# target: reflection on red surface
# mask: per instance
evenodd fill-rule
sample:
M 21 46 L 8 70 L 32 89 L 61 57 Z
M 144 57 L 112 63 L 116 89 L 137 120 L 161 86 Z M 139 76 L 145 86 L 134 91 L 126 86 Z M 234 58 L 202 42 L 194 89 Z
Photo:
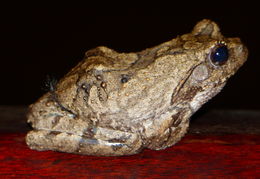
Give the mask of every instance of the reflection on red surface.
M 0 134 L 0 178 L 5 177 L 16 177 L 23 178 L 28 177 L 37 178 L 50 176 L 55 177 L 84 177 L 105 178 L 109 177 L 132 178 L 177 178 L 181 177 L 186 178 L 206 178 L 211 177 L 216 178 L 256 178 L 260 177 L 260 136 L 256 135 L 226 135 L 222 136 L 188 135 L 180 142 L 176 145 L 165 150 L 159 151 L 145 150 L 139 154 L 131 156 L 115 157 L 106 157 L 84 156 L 72 154 L 49 151 L 40 152 L 28 149 L 24 141 L 25 134 Z

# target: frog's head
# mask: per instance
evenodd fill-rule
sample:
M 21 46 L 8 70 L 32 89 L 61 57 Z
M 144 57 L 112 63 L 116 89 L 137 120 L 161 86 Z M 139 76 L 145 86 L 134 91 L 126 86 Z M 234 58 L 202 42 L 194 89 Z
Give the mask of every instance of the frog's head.
M 193 60 L 197 61 L 193 68 L 189 71 L 190 73 L 178 95 L 179 96 L 175 98 L 182 98 L 186 100 L 176 99 L 174 100 L 178 101 L 188 102 L 190 107 L 194 112 L 198 109 L 206 102 L 217 94 L 224 86 L 229 78 L 243 65 L 247 58 L 248 54 L 247 48 L 244 46 L 239 38 L 227 38 L 222 35 L 219 28 L 217 24 L 209 20 L 202 20 L 193 29 L 192 33 L 183 35 L 181 38 L 185 41 L 184 46 L 187 49 L 192 52 L 190 57 L 192 61 Z

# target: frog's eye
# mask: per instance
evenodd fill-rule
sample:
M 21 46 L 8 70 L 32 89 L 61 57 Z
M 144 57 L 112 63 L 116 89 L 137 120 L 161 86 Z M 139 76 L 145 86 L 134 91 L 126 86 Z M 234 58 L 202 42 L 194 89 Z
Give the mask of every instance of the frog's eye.
M 213 48 L 212 49 L 212 50 L 210 54 L 210 59 L 213 64 L 218 66 L 222 65 L 228 60 L 229 54 L 228 49 L 225 43 L 226 42 L 220 42 Z

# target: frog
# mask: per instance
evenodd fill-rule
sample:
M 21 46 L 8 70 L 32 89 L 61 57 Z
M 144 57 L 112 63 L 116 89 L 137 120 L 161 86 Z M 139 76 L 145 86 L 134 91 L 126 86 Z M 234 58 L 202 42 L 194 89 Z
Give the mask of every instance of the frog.
M 137 52 L 124 53 L 102 46 L 89 50 L 85 54 L 83 59 L 62 78 L 55 84 L 51 85 L 51 89 L 30 106 L 27 119 L 32 128 L 25 137 L 26 142 L 30 149 L 41 151 L 49 150 L 83 155 L 106 156 L 120 156 L 137 154 L 144 149 L 161 150 L 172 146 L 181 140 L 188 130 L 191 116 L 204 104 L 222 90 L 228 80 L 247 60 L 248 52 L 247 48 L 238 37 L 223 37 L 219 27 L 213 20 L 203 19 L 196 24 L 191 32 L 177 37 L 156 46 Z

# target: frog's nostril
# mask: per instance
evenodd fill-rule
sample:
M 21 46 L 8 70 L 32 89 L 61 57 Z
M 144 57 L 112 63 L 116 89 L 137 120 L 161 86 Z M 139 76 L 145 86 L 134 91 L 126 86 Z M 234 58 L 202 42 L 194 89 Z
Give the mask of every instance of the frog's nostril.
M 240 57 L 241 54 L 246 52 L 246 48 L 241 44 L 237 46 L 235 50 L 237 52 L 234 54 L 238 54 Z

